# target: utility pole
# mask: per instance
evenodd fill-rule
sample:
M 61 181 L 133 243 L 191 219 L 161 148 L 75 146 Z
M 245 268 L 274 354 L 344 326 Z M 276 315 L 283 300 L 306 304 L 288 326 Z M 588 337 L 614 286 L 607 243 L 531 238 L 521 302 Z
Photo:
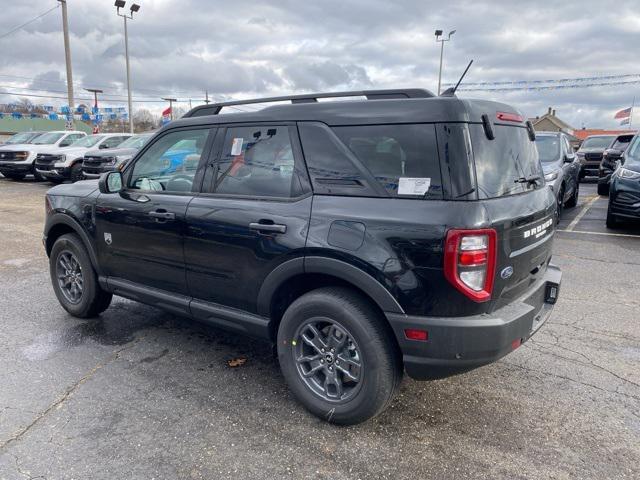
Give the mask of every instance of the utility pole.
M 205 104 L 209 104 L 210 102 L 208 95 L 208 90 L 205 90 Z
M 94 94 L 94 110 L 95 108 L 94 114 L 97 115 L 98 113 L 98 99 L 97 94 L 99 93 L 103 93 L 103 90 L 97 89 L 90 89 L 86 88 L 83 90 L 90 92 Z M 97 120 L 96 119 L 94 130 L 93 128 L 93 133 L 95 134 L 99 133 L 99 128 Z
M 173 107 L 173 102 L 177 102 L 177 99 L 175 98 L 163 98 L 161 99 L 169 102 L 170 114 L 170 118 L 172 122 L 174 118 Z
M 74 96 L 73 89 L 72 67 L 68 26 L 67 5 L 66 0 L 57 0 L 61 3 L 62 10 L 63 30 L 65 53 L 66 70 L 68 97 L 68 101 L 71 118 L 71 129 L 73 129 Z
M 436 42 L 441 42 L 440 62 L 438 80 L 438 88 L 437 92 L 440 96 L 441 88 L 441 81 L 443 62 L 444 42 L 450 41 L 452 35 L 455 34 L 456 30 L 450 31 L 446 39 L 442 36 L 443 32 L 442 30 L 435 30 Z
M 117 7 L 117 15 L 123 17 L 124 21 L 125 51 L 127 84 L 128 102 L 128 112 L 130 133 L 134 134 L 132 103 L 131 89 L 130 66 L 129 57 L 128 40 L 127 19 L 133 19 L 133 14 L 139 11 L 140 6 L 134 3 L 130 8 L 130 15 L 120 13 L 120 9 L 125 7 L 126 2 L 123 0 L 116 0 L 114 5 Z

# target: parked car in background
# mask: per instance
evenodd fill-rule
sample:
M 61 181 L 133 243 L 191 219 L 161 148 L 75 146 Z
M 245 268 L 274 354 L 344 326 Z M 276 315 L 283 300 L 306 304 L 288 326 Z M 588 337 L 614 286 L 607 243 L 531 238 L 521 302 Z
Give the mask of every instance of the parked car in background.
M 630 143 L 619 163 L 618 167 L 611 176 L 609 187 L 609 198 L 606 222 L 608 228 L 617 228 L 624 221 L 632 220 L 633 221 L 640 221 L 640 135 L 636 135 Z
M 579 193 L 580 163 L 576 154 L 570 144 L 568 138 L 564 133 L 552 132 L 537 132 L 535 141 L 543 168 L 545 181 L 552 189 L 556 198 L 559 219 L 564 207 L 576 207 Z
M 576 153 L 577 153 L 581 166 L 580 175 L 580 179 L 583 179 L 587 177 L 598 177 L 600 165 L 602 160 L 604 151 L 611 146 L 616 137 L 615 135 L 592 135 L 585 139 Z
M 532 124 L 511 106 L 491 101 L 461 100 L 450 94 L 437 97 L 424 89 L 347 92 L 247 100 L 243 103 L 290 102 L 257 111 L 217 114 L 223 106 L 242 102 L 202 106 L 162 128 L 123 169 L 105 174 L 98 180 L 54 187 L 47 192 L 44 243 L 49 260 L 52 287 L 63 309 L 80 318 L 96 316 L 108 308 L 113 294 L 141 301 L 245 335 L 253 335 L 273 342 L 289 389 L 307 409 L 325 421 L 350 425 L 372 418 L 390 405 L 404 373 L 422 380 L 460 373 L 498 360 L 526 342 L 548 319 L 560 292 L 561 272 L 552 262 L 557 200 L 544 183 Z M 334 97 L 367 98 L 360 101 L 316 101 Z
M 40 175 L 53 183 L 60 183 L 67 179 L 73 182 L 83 179 L 82 168 L 82 164 L 83 158 L 87 151 L 95 149 L 106 149 L 113 148 L 118 146 L 131 136 L 131 134 L 119 133 L 107 133 L 101 134 L 91 135 L 79 140 L 72 145 L 62 148 L 53 148 L 38 154 L 36 159 L 35 166 L 36 172 Z
M 91 150 L 84 155 L 82 166 L 82 170 L 85 178 L 98 178 L 102 173 L 122 168 L 144 145 L 154 133 L 146 133 L 132 136 L 115 148 L 99 150 Z
M 613 143 L 603 153 L 603 158 L 600 165 L 597 190 L 599 195 L 608 195 L 609 191 L 609 184 L 611 175 L 618 165 L 625 151 L 629 145 L 635 134 L 635 132 L 631 132 L 633 133 L 618 135 Z
M 53 149 L 57 149 L 69 146 L 78 140 L 86 136 L 86 132 L 76 131 L 51 131 L 40 135 L 31 141 L 31 143 L 13 145 L 0 147 L 0 171 L 5 177 L 16 180 L 22 179 L 27 175 L 32 173 L 37 180 L 45 179 L 35 169 L 35 161 L 38 153 Z
M 29 132 L 23 132 L 17 133 L 12 136 L 0 144 L 0 146 L 11 145 L 23 144 L 27 144 L 31 143 L 33 139 L 46 132 L 40 131 L 31 131 Z

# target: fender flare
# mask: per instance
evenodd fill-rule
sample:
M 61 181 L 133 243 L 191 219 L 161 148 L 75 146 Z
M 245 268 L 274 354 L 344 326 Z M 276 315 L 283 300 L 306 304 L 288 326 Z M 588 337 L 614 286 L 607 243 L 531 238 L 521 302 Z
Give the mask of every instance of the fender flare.
M 292 259 L 281 264 L 266 277 L 259 292 L 257 304 L 259 315 L 270 316 L 270 307 L 273 296 L 279 287 L 286 281 L 296 275 L 307 273 L 315 273 L 328 275 L 338 278 L 358 288 L 370 296 L 383 312 L 404 314 L 405 312 L 396 299 L 379 281 L 364 271 L 346 262 L 328 257 L 308 256 L 308 257 Z
M 56 212 L 51 215 L 46 221 L 44 235 L 46 240 L 48 238 L 50 233 L 53 228 L 59 225 L 64 225 L 70 227 L 79 236 L 87 251 L 94 270 L 100 275 L 101 271 L 99 265 L 95 248 L 89 236 L 86 231 L 76 219 L 64 213 Z M 49 256 L 50 250 L 45 243 L 46 252 Z

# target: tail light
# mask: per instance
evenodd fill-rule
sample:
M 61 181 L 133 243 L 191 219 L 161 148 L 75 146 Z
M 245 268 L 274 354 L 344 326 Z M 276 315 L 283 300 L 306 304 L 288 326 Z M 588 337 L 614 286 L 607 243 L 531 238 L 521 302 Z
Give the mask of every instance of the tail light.
M 496 117 L 497 119 L 502 121 L 517 122 L 523 122 L 525 118 L 520 115 L 514 113 L 504 112 L 496 112 Z
M 490 300 L 492 293 L 496 268 L 497 238 L 496 230 L 490 229 L 480 229 L 474 230 L 452 229 L 447 232 L 445 243 L 444 270 L 445 276 L 450 283 L 469 298 L 477 302 L 484 302 Z

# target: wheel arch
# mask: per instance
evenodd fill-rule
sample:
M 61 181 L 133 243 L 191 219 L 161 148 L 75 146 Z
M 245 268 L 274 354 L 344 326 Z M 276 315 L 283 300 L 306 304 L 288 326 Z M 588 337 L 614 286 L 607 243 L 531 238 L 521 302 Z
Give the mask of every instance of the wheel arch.
M 324 257 L 311 256 L 292 259 L 281 264 L 267 276 L 259 292 L 257 304 L 258 314 L 270 318 L 270 329 L 272 338 L 275 338 L 280 320 L 285 310 L 295 299 L 309 291 L 326 286 L 334 285 L 347 287 L 355 289 L 368 299 L 384 316 L 384 312 L 404 314 L 404 310 L 390 292 L 377 280 L 369 274 L 361 269 L 341 260 Z
M 82 227 L 78 221 L 68 215 L 61 213 L 55 213 L 48 218 L 46 225 L 45 232 L 44 244 L 47 256 L 49 256 L 56 240 L 61 236 L 68 233 L 72 233 L 77 234 L 80 238 L 87 251 L 93 267 L 96 272 L 100 272 L 97 256 L 95 249 L 88 234 Z

